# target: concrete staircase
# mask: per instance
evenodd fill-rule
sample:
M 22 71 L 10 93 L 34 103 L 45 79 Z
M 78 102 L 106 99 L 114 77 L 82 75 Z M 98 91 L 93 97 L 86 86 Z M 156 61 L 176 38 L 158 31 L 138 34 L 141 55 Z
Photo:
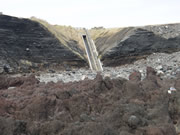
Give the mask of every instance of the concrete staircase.
M 102 64 L 99 58 L 98 57 L 98 53 L 96 49 L 96 47 L 93 41 L 90 36 L 90 34 L 89 34 L 87 29 L 84 28 L 84 32 L 86 33 L 82 34 L 82 37 L 86 52 L 88 59 L 89 65 L 91 69 L 92 70 L 100 72 L 103 71 Z

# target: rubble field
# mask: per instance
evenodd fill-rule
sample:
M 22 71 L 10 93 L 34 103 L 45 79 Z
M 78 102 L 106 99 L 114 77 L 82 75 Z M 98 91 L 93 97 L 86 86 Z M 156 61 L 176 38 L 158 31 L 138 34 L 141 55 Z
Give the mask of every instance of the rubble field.
M 65 83 L 61 81 L 55 82 L 41 82 L 33 75 L 17 77 L 11 77 L 1 75 L 0 80 L 0 134 L 3 135 L 178 135 L 180 132 L 180 121 L 179 117 L 180 113 L 180 78 L 178 77 L 169 79 L 160 77 L 152 67 L 146 67 L 146 75 L 143 80 L 141 74 L 138 70 L 131 73 L 128 79 L 126 79 L 119 77 L 112 79 L 109 77 L 104 77 L 98 73 L 95 78 L 91 80 L 87 78 L 79 81 Z

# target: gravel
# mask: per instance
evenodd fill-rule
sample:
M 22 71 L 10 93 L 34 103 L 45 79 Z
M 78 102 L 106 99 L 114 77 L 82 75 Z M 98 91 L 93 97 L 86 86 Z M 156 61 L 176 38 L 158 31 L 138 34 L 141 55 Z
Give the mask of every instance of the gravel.
M 173 78 L 177 77 L 180 73 L 180 52 L 176 52 L 176 53 L 169 54 L 161 53 L 154 53 L 150 55 L 145 59 L 142 59 L 135 62 L 134 63 L 121 66 L 117 67 L 106 67 L 102 68 L 105 70 L 101 73 L 103 76 L 103 77 L 108 76 L 111 78 L 116 78 L 121 77 L 127 79 L 128 79 L 129 75 L 134 71 L 138 71 L 141 73 L 142 77 L 142 79 L 144 79 L 146 74 L 146 67 L 148 66 L 153 67 L 162 78 Z M 97 73 L 93 71 L 85 69 L 77 69 L 79 70 L 67 71 L 59 71 L 55 73 L 40 73 L 40 75 L 35 77 L 38 78 L 41 82 L 45 82 L 45 83 L 53 81 L 54 82 L 62 81 L 66 83 L 69 82 L 71 82 L 83 80 L 86 78 L 90 79 L 94 79 L 95 78 Z

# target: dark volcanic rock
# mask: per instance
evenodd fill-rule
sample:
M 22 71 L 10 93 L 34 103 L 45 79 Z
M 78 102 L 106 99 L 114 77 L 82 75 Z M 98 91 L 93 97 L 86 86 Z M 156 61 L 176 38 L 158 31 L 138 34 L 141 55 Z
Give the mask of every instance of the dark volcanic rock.
M 156 82 L 159 78 L 154 73 L 152 68 L 148 67 L 149 76 L 142 81 L 138 79 L 138 82 L 131 80 L 113 79 L 113 80 L 106 78 L 104 79 L 98 74 L 94 80 L 86 80 L 72 83 L 64 83 L 60 82 L 56 83 L 41 83 L 32 76 L 19 78 L 7 78 L 4 82 L 9 85 L 0 90 L 0 134 L 3 135 L 52 135 L 128 135 L 176 135 L 179 133 L 180 117 L 179 119 L 180 112 L 179 87 L 177 84 L 175 88 L 179 90 L 171 94 L 168 94 L 167 89 L 164 85 L 160 85 Z M 11 85 L 17 87 L 13 89 L 6 89 Z M 166 80 L 162 80 L 162 82 L 168 85 Z M 179 81 L 173 80 L 173 81 L 177 82 Z
M 134 27 L 124 28 L 113 34 L 104 34 L 104 36 L 96 37 L 95 42 L 98 51 L 102 61 L 105 66 L 116 66 L 132 62 L 139 59 L 144 58 L 148 55 L 157 52 L 165 52 L 169 53 L 180 50 L 180 34 L 179 27 L 180 29 L 180 24 L 171 24 L 167 25 L 150 26 L 140 27 Z
M 44 27 L 40 24 L 36 22 L 32 21 L 28 19 L 22 19 L 14 17 L 4 15 L 0 15 L 0 70 L 1 73 L 4 69 L 4 72 L 15 72 L 19 71 L 26 72 L 33 70 L 47 68 L 55 68 L 64 69 L 68 67 L 82 67 L 86 65 L 85 61 L 62 44 Z
M 141 73 L 137 71 L 136 71 L 132 73 L 131 73 L 129 77 L 129 80 L 133 81 L 138 82 L 141 80 Z
M 129 117 L 128 121 L 128 125 L 132 128 L 136 128 L 138 125 L 140 121 L 138 117 L 137 119 L 137 117 L 133 115 Z

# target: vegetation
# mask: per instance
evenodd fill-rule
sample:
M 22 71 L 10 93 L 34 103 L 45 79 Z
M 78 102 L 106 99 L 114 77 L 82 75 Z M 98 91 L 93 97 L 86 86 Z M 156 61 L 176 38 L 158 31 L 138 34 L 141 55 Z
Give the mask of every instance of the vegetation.
M 81 29 L 76 29 L 70 26 L 66 26 L 54 25 L 49 24 L 47 21 L 34 17 L 31 17 L 31 20 L 38 22 L 48 29 L 62 44 L 68 48 L 74 53 L 81 57 L 83 59 L 85 58 L 78 52 L 74 49 L 73 48 L 72 46 L 68 45 L 68 42 L 71 41 L 76 41 L 78 45 L 78 48 L 82 50 L 83 52 L 84 50 L 84 48 L 83 43 L 81 39 L 81 34 L 83 30 Z
M 112 35 L 122 30 L 122 28 L 110 28 L 106 29 L 102 27 L 96 27 L 91 29 L 90 28 L 90 33 L 93 40 L 95 40 L 100 37 L 103 37 Z

